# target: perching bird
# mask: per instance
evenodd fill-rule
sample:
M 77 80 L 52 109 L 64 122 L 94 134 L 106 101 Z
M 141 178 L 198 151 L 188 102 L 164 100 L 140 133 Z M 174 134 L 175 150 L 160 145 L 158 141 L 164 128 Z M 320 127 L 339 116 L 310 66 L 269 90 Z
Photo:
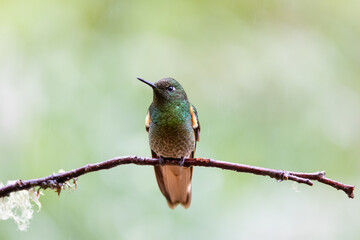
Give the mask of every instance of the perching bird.
M 151 150 L 152 158 L 158 158 L 162 161 L 167 158 L 174 158 L 179 159 L 179 166 L 155 166 L 155 173 L 158 185 L 162 193 L 165 197 L 170 208 L 173 209 L 179 204 L 186 208 L 190 207 L 192 189 L 191 183 L 193 167 L 182 167 L 185 158 L 193 158 L 195 153 L 196 143 L 199 139 L 200 126 L 196 109 L 188 100 L 186 93 L 180 84 L 174 78 L 165 78 L 160 80 L 153 84 L 140 78 L 137 79 L 152 87 L 153 91 L 153 101 L 149 108 L 145 123 L 146 129 L 149 133 L 149 143 Z

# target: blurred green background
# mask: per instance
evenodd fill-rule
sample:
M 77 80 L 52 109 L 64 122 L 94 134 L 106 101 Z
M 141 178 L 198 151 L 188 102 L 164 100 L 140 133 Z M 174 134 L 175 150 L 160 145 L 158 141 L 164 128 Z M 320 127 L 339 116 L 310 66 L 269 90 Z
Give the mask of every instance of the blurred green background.
M 280 169 L 311 172 L 326 170 L 327 176 L 345 183 L 359 185 L 360 155 L 360 1 L 249 1 L 224 0 L 220 1 L 144 1 L 84 1 L 54 0 L 14 1 L 2 0 L 0 4 L 0 181 L 4 183 L 10 179 L 43 177 L 61 169 L 67 170 L 119 156 L 131 155 L 150 156 L 144 119 L 152 97 L 152 90 L 135 79 L 140 77 L 153 82 L 164 77 L 174 77 L 183 85 L 192 103 L 197 107 L 202 128 L 196 156 Z M 40 199 L 44 206 L 39 213 L 35 213 L 27 232 L 20 232 L 12 221 L 0 221 L 0 239 L 256 239 L 360 239 L 360 201 L 356 190 L 354 200 L 342 193 L 320 183 L 310 187 L 289 182 L 278 183 L 270 178 L 206 168 L 195 168 L 193 178 L 193 200 L 190 208 L 170 210 L 158 188 L 152 168 L 129 165 L 105 171 L 88 174 L 79 179 L 77 191 L 64 191 L 60 197 L 48 189 Z

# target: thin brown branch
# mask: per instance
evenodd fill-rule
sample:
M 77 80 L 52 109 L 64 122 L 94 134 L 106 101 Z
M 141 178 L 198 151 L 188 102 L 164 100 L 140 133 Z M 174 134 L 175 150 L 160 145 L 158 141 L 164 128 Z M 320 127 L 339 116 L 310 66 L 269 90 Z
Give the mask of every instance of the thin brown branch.
M 10 193 L 35 187 L 42 189 L 50 188 L 55 189 L 60 192 L 62 186 L 69 180 L 75 180 L 80 176 L 92 172 L 112 168 L 121 165 L 127 164 L 146 165 L 150 165 L 154 166 L 159 165 L 159 160 L 157 159 L 132 156 L 126 156 L 124 157 L 119 157 L 98 163 L 85 165 L 85 166 L 63 173 L 55 174 L 42 178 L 27 180 L 23 181 L 19 180 L 12 184 L 9 184 L 0 188 L 0 197 L 8 196 Z M 212 167 L 239 172 L 251 173 L 253 174 L 267 176 L 274 178 L 279 181 L 289 180 L 313 186 L 311 179 L 328 185 L 345 192 L 349 198 L 354 198 L 353 192 L 354 190 L 354 185 L 347 185 L 330 179 L 325 177 L 325 172 L 308 173 L 294 172 L 264 168 L 241 164 L 214 160 L 213 159 L 199 158 L 191 158 L 185 160 L 184 165 L 186 167 L 195 166 Z M 179 159 L 167 159 L 163 164 L 170 165 L 179 165 Z

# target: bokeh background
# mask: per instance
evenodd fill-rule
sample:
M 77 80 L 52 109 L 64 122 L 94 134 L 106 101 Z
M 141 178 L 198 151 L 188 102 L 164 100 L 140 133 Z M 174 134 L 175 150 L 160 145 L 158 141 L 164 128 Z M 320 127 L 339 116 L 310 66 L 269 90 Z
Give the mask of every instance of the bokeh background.
M 275 1 L 271 0 L 175 1 L 151 0 L 117 1 L 53 0 L 16 1 L 2 0 L 0 4 L 0 181 L 41 177 L 62 169 L 67 170 L 119 156 L 130 155 L 151 156 L 143 121 L 153 96 L 150 88 L 135 79 L 141 77 L 153 82 L 164 77 L 173 77 L 181 82 L 193 104 L 197 107 L 202 128 L 197 156 L 279 169 L 311 172 L 326 170 L 329 177 L 346 183 L 359 185 L 360 155 L 360 1 Z M 360 201 L 356 190 L 354 199 L 348 199 L 344 193 L 321 184 L 311 187 L 286 182 L 278 183 L 270 178 L 206 168 L 195 168 L 193 178 L 193 200 L 190 208 L 170 210 L 157 186 L 152 167 L 130 165 L 85 175 L 79 179 L 77 191 L 65 191 L 59 197 L 49 189 L 40 199 L 43 205 L 40 213 L 35 213 L 27 232 L 20 232 L 12 221 L 0 221 L 0 239 L 360 239 Z

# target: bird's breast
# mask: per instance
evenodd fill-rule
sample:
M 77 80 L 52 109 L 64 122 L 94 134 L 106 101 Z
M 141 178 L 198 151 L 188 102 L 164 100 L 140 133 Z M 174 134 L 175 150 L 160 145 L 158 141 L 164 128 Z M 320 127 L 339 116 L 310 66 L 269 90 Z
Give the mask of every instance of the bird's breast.
M 192 125 L 191 117 L 190 113 L 180 111 L 176 112 L 168 112 L 157 112 L 152 114 L 151 118 L 151 122 L 149 132 L 149 140 L 150 148 L 159 156 L 173 158 L 190 157 L 191 152 L 195 150 L 195 138 L 194 131 Z

